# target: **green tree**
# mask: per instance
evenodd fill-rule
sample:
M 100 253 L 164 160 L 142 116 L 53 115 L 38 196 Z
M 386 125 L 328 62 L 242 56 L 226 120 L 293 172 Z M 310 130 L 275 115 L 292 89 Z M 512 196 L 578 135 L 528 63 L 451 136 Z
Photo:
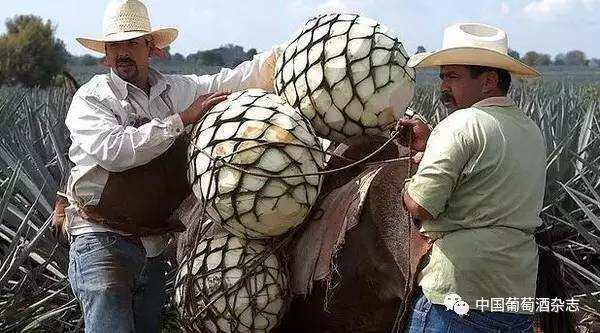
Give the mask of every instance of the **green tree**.
M 546 66 L 551 64 L 552 63 L 550 55 L 541 53 L 538 53 L 534 51 L 529 51 L 523 56 L 522 61 L 528 65 L 531 66 Z
M 535 66 L 539 60 L 540 54 L 534 51 L 528 51 L 523 57 L 522 61 L 528 65 L 531 66 Z
M 29 87 L 37 86 L 46 87 L 52 84 L 55 76 L 61 72 L 65 65 L 68 54 L 62 41 L 54 36 L 55 28 L 49 20 L 45 22 L 39 17 L 32 15 L 19 15 L 6 21 L 7 32 L 0 36 L 0 84 L 6 84 L 10 85 L 19 84 Z
M 93 66 L 98 64 L 100 59 L 88 54 L 84 54 L 80 59 L 81 65 L 86 66 Z
M 517 51 L 509 48 L 508 51 L 508 55 L 515 59 L 519 60 L 520 58 L 520 53 Z
M 204 51 L 200 57 L 200 62 L 202 65 L 213 66 L 223 66 L 225 62 L 222 55 L 220 53 L 213 51 Z
M 565 54 L 561 53 L 560 53 L 555 56 L 554 66 L 555 65 L 564 65 L 566 64 L 565 59 L 566 58 Z
M 179 63 L 185 62 L 185 57 L 180 53 L 175 53 L 171 58 L 172 62 Z
M 426 52 L 426 48 L 424 46 L 420 45 L 417 48 L 416 52 L 415 52 L 416 54 Z
M 577 50 L 573 50 L 568 52 L 567 52 L 565 56 L 565 62 L 567 65 L 576 66 L 580 66 L 587 65 L 588 61 L 583 51 Z

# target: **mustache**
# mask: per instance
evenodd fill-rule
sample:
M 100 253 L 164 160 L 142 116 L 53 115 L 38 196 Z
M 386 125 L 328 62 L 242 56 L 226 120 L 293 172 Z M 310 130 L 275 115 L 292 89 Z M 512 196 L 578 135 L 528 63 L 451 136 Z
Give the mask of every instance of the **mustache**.
M 439 99 L 443 104 L 449 103 L 451 102 L 455 104 L 456 103 L 455 100 L 453 96 L 450 92 L 446 91 L 442 91 L 440 96 Z
M 116 60 L 116 64 L 119 65 L 136 65 L 135 61 L 134 61 L 130 58 L 119 58 Z

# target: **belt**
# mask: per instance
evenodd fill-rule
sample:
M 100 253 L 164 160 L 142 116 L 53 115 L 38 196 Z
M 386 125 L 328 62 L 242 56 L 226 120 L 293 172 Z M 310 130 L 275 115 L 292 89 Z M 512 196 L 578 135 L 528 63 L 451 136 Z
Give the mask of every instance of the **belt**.
M 111 233 L 114 234 L 118 237 L 121 237 L 127 241 L 143 249 L 144 249 L 143 243 L 140 237 L 139 236 L 131 235 L 123 235 L 116 233 Z M 69 240 L 69 244 L 73 243 L 73 242 L 78 235 L 73 235 L 69 234 L 68 238 Z

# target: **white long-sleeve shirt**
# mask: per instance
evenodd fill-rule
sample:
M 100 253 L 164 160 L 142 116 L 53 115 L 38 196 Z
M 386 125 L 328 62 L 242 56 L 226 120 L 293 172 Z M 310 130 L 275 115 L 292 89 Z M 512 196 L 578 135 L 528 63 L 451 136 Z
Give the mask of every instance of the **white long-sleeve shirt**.
M 235 91 L 250 88 L 259 88 L 272 91 L 275 72 L 276 53 L 272 50 L 256 55 L 252 60 L 244 62 L 234 69 L 222 69 L 219 73 L 212 75 L 164 75 L 151 68 L 149 75 L 151 87 L 149 95 L 137 87 L 124 81 L 112 71 L 108 74 L 96 75 L 76 92 L 66 117 L 66 125 L 69 129 L 72 142 L 69 152 L 69 157 L 75 165 L 71 171 L 67 186 L 67 194 L 71 205 L 66 210 L 69 226 L 68 231 L 72 236 L 90 232 L 101 232 L 108 231 L 125 234 L 119 231 L 107 228 L 81 218 L 77 213 L 77 202 L 81 205 L 94 205 L 98 203 L 110 172 L 119 172 L 145 164 L 165 152 L 183 131 L 183 125 L 179 113 L 183 112 L 202 94 L 221 91 Z M 158 255 L 165 249 L 169 235 L 159 235 L 141 238 L 149 258 Z M 132 125 L 144 118 L 151 121 L 136 128 Z

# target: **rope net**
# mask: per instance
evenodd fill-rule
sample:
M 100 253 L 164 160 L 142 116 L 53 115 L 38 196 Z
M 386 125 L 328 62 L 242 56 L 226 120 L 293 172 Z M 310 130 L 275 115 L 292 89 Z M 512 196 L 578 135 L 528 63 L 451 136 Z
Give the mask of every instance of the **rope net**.
M 210 234 L 208 223 L 196 228 L 185 246 L 176 281 L 176 302 L 187 330 L 207 332 L 265 332 L 276 326 L 284 313 L 288 302 L 288 273 L 276 258 L 294 236 L 316 202 L 323 175 L 335 173 L 363 163 L 395 140 L 398 134 L 389 132 L 390 127 L 405 110 L 412 97 L 415 71 L 405 66 L 408 58 L 402 44 L 377 22 L 355 15 L 328 14 L 311 19 L 291 41 L 277 62 L 276 89 L 279 96 L 255 89 L 235 93 L 214 108 L 194 127 L 188 153 L 188 177 L 195 195 L 202 204 L 202 222 L 205 214 L 232 234 Z M 338 142 L 350 136 L 371 135 L 387 135 L 391 138 L 378 149 L 362 159 L 332 170 L 325 170 L 326 155 L 334 154 L 323 150 L 317 135 Z M 253 239 L 275 237 L 267 242 Z
M 278 60 L 275 87 L 277 93 L 309 119 L 314 128 L 320 136 L 339 142 L 347 137 L 362 135 L 387 135 L 389 126 L 403 114 L 412 98 L 415 75 L 414 69 L 407 67 L 408 56 L 401 42 L 390 34 L 389 30 L 375 21 L 358 15 L 338 14 L 325 14 L 308 20 L 304 27 L 293 37 Z
M 230 95 L 227 101 L 221 103 L 209 112 L 194 128 L 188 154 L 189 160 L 188 177 L 197 198 L 207 204 L 207 213 L 235 235 L 248 238 L 263 238 L 280 235 L 302 222 L 316 199 L 321 178 L 317 173 L 324 165 L 324 152 L 309 122 L 278 96 L 258 89 L 251 89 Z
M 175 283 L 175 302 L 180 313 L 184 320 L 185 331 L 200 332 L 267 332 L 277 325 L 284 313 L 288 302 L 288 278 L 285 266 L 281 265 L 273 250 L 259 240 L 247 240 L 225 232 L 219 232 L 210 236 L 206 236 L 182 258 Z

